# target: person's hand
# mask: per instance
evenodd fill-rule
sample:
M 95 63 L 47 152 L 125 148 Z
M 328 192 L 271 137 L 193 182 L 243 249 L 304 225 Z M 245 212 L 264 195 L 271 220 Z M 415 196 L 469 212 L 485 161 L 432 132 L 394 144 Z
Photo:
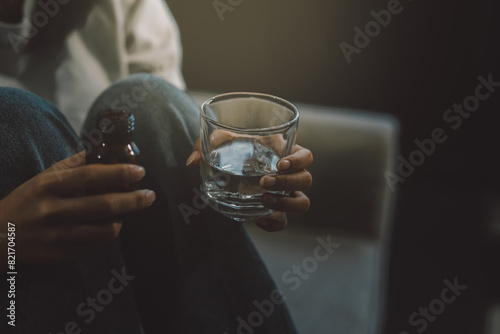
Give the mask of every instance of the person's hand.
M 310 203 L 309 199 L 302 191 L 309 189 L 312 184 L 312 175 L 305 170 L 313 163 L 313 155 L 309 150 L 297 145 L 293 149 L 293 154 L 283 158 L 277 164 L 278 170 L 284 174 L 268 176 L 263 176 L 260 181 L 260 184 L 263 189 L 271 191 L 286 191 L 290 192 L 290 196 L 280 196 L 269 193 L 265 193 L 261 199 L 262 205 L 276 211 L 271 215 L 257 219 L 256 224 L 265 230 L 271 232 L 283 230 L 287 224 L 286 212 L 293 212 L 298 213 L 305 212 L 309 209 Z M 194 145 L 193 151 L 186 163 L 187 166 L 196 165 L 200 163 L 201 156 L 200 141 L 199 138 Z M 219 140 L 215 137 L 214 140 Z
M 80 255 L 105 246 L 116 238 L 121 228 L 121 221 L 117 216 L 143 209 L 151 205 L 155 199 L 155 192 L 148 190 L 141 190 L 125 193 L 109 193 L 87 196 L 76 196 L 88 190 L 99 190 L 139 181 L 146 174 L 141 166 L 124 164 L 106 165 L 97 164 L 85 165 L 85 151 L 74 156 L 59 162 L 15 189 L 12 193 L 0 201 L 0 224 L 1 232 L 7 231 L 7 222 L 15 224 L 16 261 L 34 263 L 47 262 L 55 262 L 74 258 Z M 0 264 L 5 264 L 6 257 L 2 257 Z
M 256 224 L 265 230 L 270 232 L 279 231 L 285 228 L 287 224 L 286 212 L 302 213 L 308 211 L 310 204 L 309 198 L 302 192 L 309 189 L 312 184 L 312 175 L 305 169 L 313 163 L 313 157 L 312 152 L 298 145 L 295 145 L 293 154 L 283 158 L 277 163 L 278 171 L 284 174 L 270 175 L 262 177 L 260 181 L 260 185 L 263 189 L 271 191 L 285 191 L 290 192 L 290 196 L 279 196 L 268 192 L 263 195 L 261 199 L 262 206 L 275 210 L 276 212 L 268 216 L 257 219 Z

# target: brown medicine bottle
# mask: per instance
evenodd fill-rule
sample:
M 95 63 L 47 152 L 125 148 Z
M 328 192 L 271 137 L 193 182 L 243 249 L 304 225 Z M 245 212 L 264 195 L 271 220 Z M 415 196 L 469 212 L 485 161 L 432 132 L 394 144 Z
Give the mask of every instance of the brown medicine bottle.
M 102 135 L 102 141 L 97 142 L 97 145 L 93 145 L 87 153 L 86 162 L 88 164 L 100 163 L 103 164 L 116 164 L 120 163 L 133 164 L 140 164 L 139 155 L 140 157 L 140 151 L 134 141 L 135 122 L 135 118 L 133 114 L 129 112 L 116 110 L 106 110 L 99 113 L 96 119 L 96 124 L 97 128 Z M 106 189 L 107 192 L 123 192 L 137 190 L 136 184 L 128 184 L 116 189 Z

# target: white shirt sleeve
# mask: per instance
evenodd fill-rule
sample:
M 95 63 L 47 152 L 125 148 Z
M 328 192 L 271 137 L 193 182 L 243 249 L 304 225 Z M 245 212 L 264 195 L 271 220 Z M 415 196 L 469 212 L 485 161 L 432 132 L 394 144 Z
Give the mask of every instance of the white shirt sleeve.
M 126 30 L 126 45 L 129 73 L 147 72 L 155 74 L 163 78 L 180 89 L 185 89 L 185 83 L 181 72 L 182 56 L 182 48 L 180 40 L 180 34 L 176 22 L 164 0 L 123 0 L 127 9 L 124 25 Z

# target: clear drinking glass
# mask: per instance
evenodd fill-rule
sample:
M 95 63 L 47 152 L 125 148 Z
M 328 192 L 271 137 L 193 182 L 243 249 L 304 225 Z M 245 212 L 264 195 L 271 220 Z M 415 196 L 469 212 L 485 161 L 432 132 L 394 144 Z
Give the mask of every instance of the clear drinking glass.
M 250 221 L 262 216 L 268 215 L 274 211 L 261 206 L 260 199 L 262 194 L 266 192 L 259 184 L 261 177 L 267 174 L 278 174 L 277 163 L 280 159 L 290 154 L 295 143 L 299 117 L 299 112 L 295 106 L 286 100 L 270 95 L 255 93 L 229 93 L 213 97 L 204 102 L 201 108 L 201 122 L 200 131 L 202 159 L 201 164 L 201 189 L 204 194 L 209 205 L 216 210 L 237 221 Z M 289 195 L 284 192 L 272 192 L 281 195 Z

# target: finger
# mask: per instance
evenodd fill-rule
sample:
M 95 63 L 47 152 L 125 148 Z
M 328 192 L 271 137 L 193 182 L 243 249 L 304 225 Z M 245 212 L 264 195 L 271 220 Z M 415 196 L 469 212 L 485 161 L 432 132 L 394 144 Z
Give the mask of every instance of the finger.
M 117 238 L 121 230 L 123 224 L 121 221 L 111 220 L 105 224 L 95 225 L 75 225 L 75 227 L 64 232 L 62 236 L 67 241 L 66 248 L 73 250 L 74 253 L 78 254 L 84 251 L 91 251 L 106 245 L 108 244 Z
M 312 184 L 312 177 L 310 173 L 305 170 L 301 170 L 301 171 L 291 174 L 266 175 L 260 179 L 260 186 L 264 189 L 268 190 L 281 191 L 302 191 L 306 190 L 310 188 Z
M 52 263 L 71 259 L 88 252 L 102 247 L 114 240 L 118 235 L 121 228 L 121 222 L 113 221 L 108 221 L 107 224 L 85 226 L 87 225 L 68 224 L 46 231 L 33 240 L 23 240 L 22 252 L 19 253 L 19 257 L 24 261 L 32 263 Z
M 82 151 L 66 159 L 60 161 L 55 164 L 43 172 L 46 173 L 56 171 L 69 170 L 67 169 L 75 168 L 80 166 L 85 165 L 86 159 L 86 151 Z
M 200 138 L 196 140 L 194 144 L 193 150 L 195 150 L 200 151 L 201 149 L 201 142 Z
M 75 219 L 76 216 L 80 221 L 93 221 L 108 218 L 142 210 L 153 204 L 156 199 L 156 194 L 150 190 L 138 190 L 138 191 L 123 193 L 113 193 L 100 195 L 79 197 L 75 198 L 60 200 L 57 211 L 48 217 L 54 217 L 54 220 Z
M 281 155 L 284 150 L 286 146 L 286 139 L 285 141 L 282 134 L 276 134 L 274 135 L 264 136 L 260 136 L 259 138 L 259 142 L 265 146 L 271 148 L 276 152 Z
M 234 134 L 226 130 L 221 130 L 219 129 L 214 131 L 210 134 L 209 141 L 209 145 L 212 150 L 226 143 L 231 141 L 235 138 Z M 186 161 L 186 166 L 190 166 L 199 164 L 201 157 L 201 143 L 199 138 L 194 145 L 193 151 Z
M 312 164 L 313 160 L 313 156 L 310 150 L 304 148 L 298 145 L 295 146 L 295 151 L 293 154 L 283 158 L 278 162 L 277 167 L 280 172 L 284 172 L 291 173 L 299 171 L 308 167 Z
M 278 211 L 287 212 L 302 213 L 307 212 L 310 206 L 310 200 L 304 193 L 300 192 L 294 192 L 289 196 L 281 196 L 273 194 L 267 193 L 264 194 L 261 199 L 261 203 L 266 207 Z
M 111 165 L 93 164 L 67 170 L 62 176 L 56 172 L 47 180 L 46 189 L 52 191 L 59 193 L 73 193 L 77 191 L 92 189 L 103 189 L 103 188 L 123 185 L 139 181 L 145 176 L 145 171 L 143 167 L 131 164 L 115 164 Z
M 194 144 L 193 148 L 193 152 L 191 154 L 188 158 L 186 162 L 186 166 L 189 166 L 199 164 L 201 156 L 201 152 L 200 139 L 198 139 Z
M 283 212 L 274 212 L 274 213 L 268 216 L 264 217 L 262 217 L 256 220 L 256 225 L 257 225 L 266 231 L 271 232 L 275 232 L 283 230 L 287 225 L 287 221 L 286 214 Z
M 225 143 L 233 141 L 235 138 L 235 134 L 231 132 L 230 131 L 217 129 L 210 134 L 209 140 L 210 148 L 214 149 L 220 146 Z M 239 138 L 246 137 L 251 138 L 251 136 L 238 136 Z
M 56 258 L 58 253 L 62 258 L 60 259 L 73 259 L 85 254 L 103 247 L 107 245 L 117 238 L 122 227 L 121 221 L 111 220 L 105 224 L 95 225 L 69 225 L 67 228 L 59 229 L 50 242 L 53 247 L 53 252 Z

